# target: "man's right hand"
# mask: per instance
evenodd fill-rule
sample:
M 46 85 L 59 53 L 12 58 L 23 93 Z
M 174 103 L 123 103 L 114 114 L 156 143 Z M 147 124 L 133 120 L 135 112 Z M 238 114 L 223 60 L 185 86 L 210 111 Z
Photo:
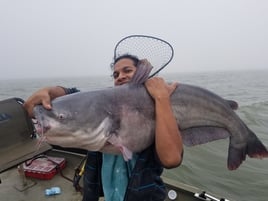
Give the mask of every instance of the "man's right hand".
M 27 112 L 30 117 L 34 117 L 33 112 L 33 108 L 37 105 L 42 104 L 44 108 L 48 109 L 49 111 L 52 107 L 51 104 L 51 100 L 55 99 L 57 97 L 65 95 L 65 92 L 63 88 L 61 87 L 56 86 L 54 87 L 46 87 L 39 90 L 34 93 L 27 99 L 23 105 Z

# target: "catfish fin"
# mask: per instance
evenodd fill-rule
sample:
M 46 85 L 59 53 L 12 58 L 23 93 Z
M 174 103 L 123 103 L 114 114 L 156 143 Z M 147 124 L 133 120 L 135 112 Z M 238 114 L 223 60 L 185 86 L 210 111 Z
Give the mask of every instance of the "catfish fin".
M 232 100 L 226 100 L 226 101 L 230 107 L 234 110 L 237 110 L 238 108 L 239 107 L 237 102 Z
M 247 142 L 247 149 L 246 153 L 249 157 L 254 158 L 267 158 L 268 156 L 268 151 L 267 149 L 260 140 L 255 134 L 253 131 L 252 131 L 245 125 L 247 128 L 250 136 L 248 141 Z
M 135 74 L 131 80 L 131 82 L 129 83 L 136 84 L 143 84 L 149 77 L 151 71 L 153 67 L 152 66 L 146 59 L 144 59 L 140 61 L 137 66 L 137 70 L 136 70 Z
M 213 141 L 226 138 L 230 136 L 229 132 L 225 129 L 220 127 L 211 127 L 207 126 L 205 127 L 194 127 L 187 129 L 181 131 L 183 142 L 186 146 L 191 146 L 203 144 Z
M 120 137 L 118 137 L 114 134 L 112 134 L 110 138 L 107 141 L 114 146 L 118 148 L 123 156 L 124 160 L 127 161 L 131 159 L 132 159 L 133 154 L 131 150 L 130 150 L 122 144 L 122 141 Z
M 132 151 L 131 151 L 126 147 L 123 146 L 119 148 L 122 154 L 125 161 L 131 160 L 133 155 Z
M 268 153 L 267 149 L 253 132 L 249 129 L 248 128 L 250 137 L 248 138 L 247 143 L 243 146 L 239 146 L 239 148 L 232 146 L 232 138 L 230 138 L 230 143 L 228 153 L 228 169 L 230 170 L 234 170 L 238 168 L 242 162 L 246 159 L 246 155 L 247 155 L 252 158 L 259 158 L 259 159 L 263 158 L 268 157 Z
M 231 141 L 230 140 L 230 145 L 229 145 L 227 165 L 229 170 L 233 170 L 237 169 L 246 158 L 246 146 L 242 147 L 239 149 L 235 148 L 231 145 Z

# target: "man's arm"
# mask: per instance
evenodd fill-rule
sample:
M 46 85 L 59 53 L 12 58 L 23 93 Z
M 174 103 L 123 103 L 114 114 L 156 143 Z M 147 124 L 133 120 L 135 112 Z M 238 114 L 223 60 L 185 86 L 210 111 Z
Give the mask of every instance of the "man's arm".
M 173 168 L 178 166 L 181 164 L 183 155 L 183 147 L 181 135 L 175 118 L 171 106 L 170 101 L 170 97 L 173 92 L 177 86 L 177 82 L 170 85 L 166 84 L 163 79 L 158 77 L 155 77 L 148 80 L 145 84 L 148 91 L 155 101 L 156 126 L 155 141 L 156 151 L 159 158 L 162 164 L 166 168 Z
M 51 87 L 46 87 L 41 89 L 37 91 L 33 94 L 25 101 L 24 106 L 30 117 L 33 117 L 33 110 L 34 106 L 39 105 L 37 104 L 42 104 L 44 107 L 45 108 L 49 110 L 51 109 L 51 100 L 64 95 L 74 93 L 79 91 L 78 89 L 74 88 L 67 88 L 59 86 L 55 86 Z

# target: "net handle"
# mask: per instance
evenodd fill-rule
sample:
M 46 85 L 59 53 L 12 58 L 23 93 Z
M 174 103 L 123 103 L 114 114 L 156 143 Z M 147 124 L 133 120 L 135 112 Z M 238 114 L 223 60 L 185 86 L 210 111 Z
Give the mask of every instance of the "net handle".
M 166 44 L 170 47 L 171 51 L 171 55 L 169 60 L 163 65 L 152 74 L 148 77 L 150 78 L 154 76 L 167 66 L 171 61 L 173 58 L 174 54 L 174 50 L 171 44 L 164 40 L 153 36 L 143 35 L 130 35 L 126 37 L 125 37 L 119 41 L 116 45 L 114 49 L 114 61 L 116 58 L 116 53 L 117 49 L 121 42 L 129 38 L 136 37 L 140 37 L 149 38 L 153 39 L 158 40 Z

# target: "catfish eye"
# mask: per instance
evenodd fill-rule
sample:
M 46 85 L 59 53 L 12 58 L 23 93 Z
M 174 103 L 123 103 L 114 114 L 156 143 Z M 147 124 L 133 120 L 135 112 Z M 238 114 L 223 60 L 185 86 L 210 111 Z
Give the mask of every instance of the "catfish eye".
M 58 117 L 60 120 L 64 120 L 65 118 L 64 119 L 64 114 L 59 114 Z

